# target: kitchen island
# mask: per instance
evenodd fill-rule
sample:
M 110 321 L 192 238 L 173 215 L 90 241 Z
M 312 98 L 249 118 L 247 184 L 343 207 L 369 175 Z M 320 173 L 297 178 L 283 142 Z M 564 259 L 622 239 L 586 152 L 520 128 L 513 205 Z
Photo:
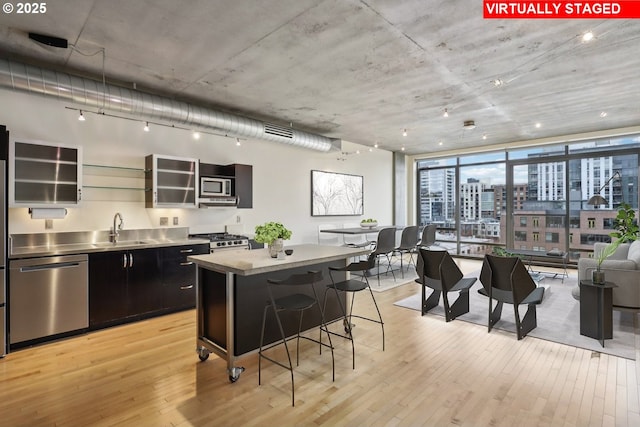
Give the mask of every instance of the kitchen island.
M 227 370 L 230 382 L 235 382 L 244 368 L 234 366 L 236 357 L 259 349 L 263 309 L 268 298 L 267 279 L 283 279 L 293 274 L 315 270 L 324 272 L 324 279 L 315 285 L 320 299 L 324 294 L 324 290 L 329 281 L 328 266 L 340 267 L 347 265 L 349 258 L 370 253 L 368 249 L 305 244 L 286 247 L 293 250 L 293 254 L 282 259 L 271 258 L 267 249 L 226 251 L 204 255 L 189 256 L 188 260 L 197 264 L 197 349 L 200 359 L 204 362 L 211 352 L 227 360 Z M 327 321 L 339 318 L 342 314 L 335 293 L 329 293 L 325 315 Z M 288 337 L 297 331 L 297 316 L 282 316 L 285 333 Z M 281 338 L 274 322 L 269 322 L 265 331 L 265 345 Z M 307 330 L 318 326 L 320 322 L 319 313 L 305 315 L 302 329 Z M 343 279 L 347 273 L 341 272 L 334 278 Z

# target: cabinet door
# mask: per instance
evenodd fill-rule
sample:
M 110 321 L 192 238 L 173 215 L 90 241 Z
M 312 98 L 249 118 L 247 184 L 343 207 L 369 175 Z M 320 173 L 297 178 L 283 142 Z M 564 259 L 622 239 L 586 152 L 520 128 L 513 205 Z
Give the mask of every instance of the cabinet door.
M 238 208 L 252 208 L 252 165 L 234 164 L 235 172 L 235 194 L 238 198 Z
M 127 287 L 128 313 L 131 316 L 140 315 L 159 310 L 162 308 L 162 289 L 161 274 L 160 249 L 141 249 L 137 250 L 128 251 Z
M 186 259 L 188 256 L 209 253 L 209 244 L 201 244 L 199 245 L 193 245 L 167 248 L 163 249 L 162 261 L 163 269 L 163 308 L 175 310 L 195 307 L 196 301 L 196 265 Z
M 198 193 L 199 161 L 196 159 L 151 155 L 146 157 L 146 186 L 152 189 L 146 193 L 146 207 L 198 208 Z
M 45 143 L 20 141 L 11 141 L 9 153 L 11 165 L 9 169 L 9 196 L 10 206 L 43 207 L 60 207 L 77 205 L 81 198 L 81 184 L 82 171 L 81 148 L 61 145 L 49 145 Z
M 89 254 L 89 323 L 91 328 L 103 326 L 125 318 L 128 314 L 127 305 L 127 251 L 110 251 Z

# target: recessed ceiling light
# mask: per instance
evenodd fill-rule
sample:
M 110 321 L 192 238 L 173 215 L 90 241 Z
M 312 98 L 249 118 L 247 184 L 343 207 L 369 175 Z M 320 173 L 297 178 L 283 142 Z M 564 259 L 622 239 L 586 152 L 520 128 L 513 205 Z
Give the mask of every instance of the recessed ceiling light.
M 192 136 L 194 140 L 199 140 L 201 136 L 199 132 L 193 132 Z
M 583 42 L 587 42 L 591 41 L 594 37 L 594 34 L 590 31 L 588 31 L 583 34 L 582 39 Z
M 378 148 L 379 144 L 378 146 L 378 143 L 375 143 L 374 146 L 374 148 Z
M 368 152 L 372 152 L 373 150 L 374 149 L 370 147 L 368 150 L 370 151 Z
M 404 129 L 402 134 L 405 138 L 407 135 L 407 131 L 408 130 Z
M 403 145 L 401 148 L 401 151 L 405 151 L 405 147 Z
M 535 122 L 535 127 L 538 128 L 542 127 L 541 126 L 541 123 L 537 122 L 536 124 Z
M 148 122 L 146 122 L 144 127 L 143 129 L 145 132 L 149 132 L 150 130 Z
M 600 113 L 600 117 L 603 118 L 605 118 L 608 114 L 607 112 L 603 111 Z
M 443 145 L 443 142 L 441 141 L 439 141 L 438 145 L 441 146 Z
M 497 87 L 500 86 L 504 83 L 503 80 L 499 79 L 496 79 L 491 82 Z
M 241 146 L 241 142 L 240 142 L 239 138 L 236 138 L 236 146 Z
M 444 110 L 443 117 L 449 117 L 448 110 L 446 107 Z
M 482 139 L 485 140 L 487 139 L 487 134 L 483 134 Z

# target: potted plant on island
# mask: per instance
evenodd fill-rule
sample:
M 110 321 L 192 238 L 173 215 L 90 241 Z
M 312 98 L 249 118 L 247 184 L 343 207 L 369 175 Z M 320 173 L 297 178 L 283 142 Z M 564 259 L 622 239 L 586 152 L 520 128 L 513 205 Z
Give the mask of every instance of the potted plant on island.
M 256 226 L 254 240 L 257 242 L 267 244 L 271 257 L 276 258 L 279 252 L 283 252 L 283 240 L 287 240 L 291 238 L 292 232 L 278 222 L 268 222 L 264 224 Z

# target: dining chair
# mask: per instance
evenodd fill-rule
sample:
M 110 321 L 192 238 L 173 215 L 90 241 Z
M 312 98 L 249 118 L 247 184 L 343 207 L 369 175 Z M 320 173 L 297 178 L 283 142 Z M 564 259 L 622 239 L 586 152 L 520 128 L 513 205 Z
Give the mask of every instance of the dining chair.
M 415 268 L 415 262 L 413 258 L 413 254 L 415 251 L 416 246 L 418 242 L 418 225 L 414 226 L 409 226 L 405 227 L 402 231 L 400 244 L 395 248 L 393 252 L 395 254 L 399 254 L 400 260 L 400 268 L 402 277 L 404 278 L 403 259 L 403 254 L 408 254 L 409 258 L 408 269 L 412 262 Z
M 395 282 L 395 275 L 392 268 L 391 261 L 391 256 L 396 246 L 396 227 L 388 227 L 380 230 L 378 234 L 375 247 L 372 253 L 375 257 L 377 262 L 377 275 L 378 285 L 380 285 L 380 259 L 383 255 L 387 261 L 387 268 L 384 274 L 391 272 Z
M 437 224 L 427 224 L 423 229 L 420 241 L 417 244 L 418 247 L 424 247 L 428 248 L 436 243 L 436 236 Z
M 351 235 L 345 234 L 343 236 L 345 246 L 359 248 L 372 246 L 376 242 L 373 242 L 367 238 L 366 234 L 355 234 Z M 360 223 L 344 223 L 342 228 L 360 228 Z
M 342 227 L 335 224 L 319 224 L 318 227 L 318 244 L 323 245 L 341 246 L 340 239 L 341 241 L 340 234 L 336 233 L 326 233 L 321 230 L 329 230 L 338 229 Z

